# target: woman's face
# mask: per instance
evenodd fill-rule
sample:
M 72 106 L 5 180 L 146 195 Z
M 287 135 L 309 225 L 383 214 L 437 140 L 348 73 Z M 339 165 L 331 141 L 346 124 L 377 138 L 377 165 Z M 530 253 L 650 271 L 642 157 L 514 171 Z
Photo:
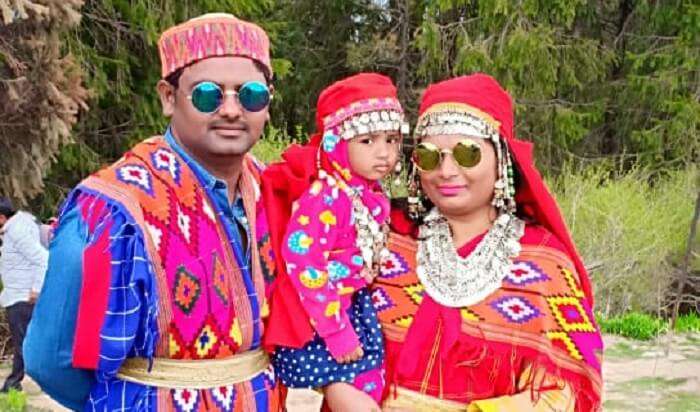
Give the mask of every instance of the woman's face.
M 463 216 L 474 212 L 482 208 L 490 208 L 494 192 L 494 187 L 497 176 L 497 163 L 496 154 L 493 146 L 487 139 L 456 135 L 435 135 L 423 138 L 422 142 L 432 143 L 440 149 L 452 150 L 455 145 L 466 138 L 478 144 L 481 150 L 481 160 L 473 167 L 465 168 L 458 165 L 451 154 L 443 154 L 443 160 L 436 168 L 430 171 L 420 171 L 420 181 L 424 193 L 440 211 L 445 216 Z

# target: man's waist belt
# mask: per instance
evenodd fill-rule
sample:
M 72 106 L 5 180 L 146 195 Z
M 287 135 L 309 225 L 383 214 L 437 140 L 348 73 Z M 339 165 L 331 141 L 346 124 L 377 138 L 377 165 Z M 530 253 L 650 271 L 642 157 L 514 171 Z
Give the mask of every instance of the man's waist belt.
M 266 370 L 270 364 L 269 356 L 263 350 L 259 349 L 235 355 L 231 357 L 219 359 L 193 360 L 181 360 L 162 358 L 154 358 L 149 371 L 149 360 L 144 358 L 129 358 L 125 360 L 116 376 L 123 380 L 149 386 L 176 389 L 207 389 L 230 385 L 247 381 Z

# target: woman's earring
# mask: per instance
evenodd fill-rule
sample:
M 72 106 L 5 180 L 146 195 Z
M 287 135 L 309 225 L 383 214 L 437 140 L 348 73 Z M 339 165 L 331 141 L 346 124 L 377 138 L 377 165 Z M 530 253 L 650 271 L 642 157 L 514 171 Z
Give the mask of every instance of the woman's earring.
M 399 160 L 396 164 L 394 170 L 395 177 L 393 183 L 395 186 L 399 186 L 401 184 L 401 180 L 402 162 Z
M 425 212 L 425 208 L 422 197 L 422 193 L 415 166 L 411 167 L 411 175 L 409 178 L 408 197 L 407 197 L 409 217 L 414 220 L 418 220 Z

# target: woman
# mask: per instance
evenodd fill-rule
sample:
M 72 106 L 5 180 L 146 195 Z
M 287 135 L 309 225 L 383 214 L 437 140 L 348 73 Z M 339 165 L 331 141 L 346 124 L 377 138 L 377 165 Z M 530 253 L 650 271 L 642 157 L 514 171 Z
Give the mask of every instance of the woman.
M 384 262 L 382 272 L 375 282 L 373 297 L 386 338 L 387 384 L 383 406 L 385 410 L 432 411 L 585 411 L 600 410 L 602 341 L 592 313 L 593 298 L 589 279 L 555 202 L 533 165 L 531 144 L 514 139 L 512 98 L 489 76 L 477 74 L 444 81 L 430 86 L 422 99 L 412 160 L 417 171 L 409 202 L 414 221 L 396 210 L 392 217 L 393 233 L 390 239 L 391 258 Z

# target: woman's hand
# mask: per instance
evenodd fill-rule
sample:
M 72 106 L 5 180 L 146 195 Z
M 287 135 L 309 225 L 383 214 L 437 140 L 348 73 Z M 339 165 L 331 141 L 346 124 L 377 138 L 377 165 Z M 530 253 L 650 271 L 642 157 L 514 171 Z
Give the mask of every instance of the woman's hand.
M 381 412 L 380 406 L 376 403 L 372 397 L 349 384 L 345 383 L 333 383 L 323 388 L 325 400 L 331 411 L 336 412 Z
M 361 346 L 357 346 L 354 350 L 342 356 L 335 358 L 336 361 L 340 364 L 353 362 L 359 360 L 363 357 L 364 353 L 362 348 Z

